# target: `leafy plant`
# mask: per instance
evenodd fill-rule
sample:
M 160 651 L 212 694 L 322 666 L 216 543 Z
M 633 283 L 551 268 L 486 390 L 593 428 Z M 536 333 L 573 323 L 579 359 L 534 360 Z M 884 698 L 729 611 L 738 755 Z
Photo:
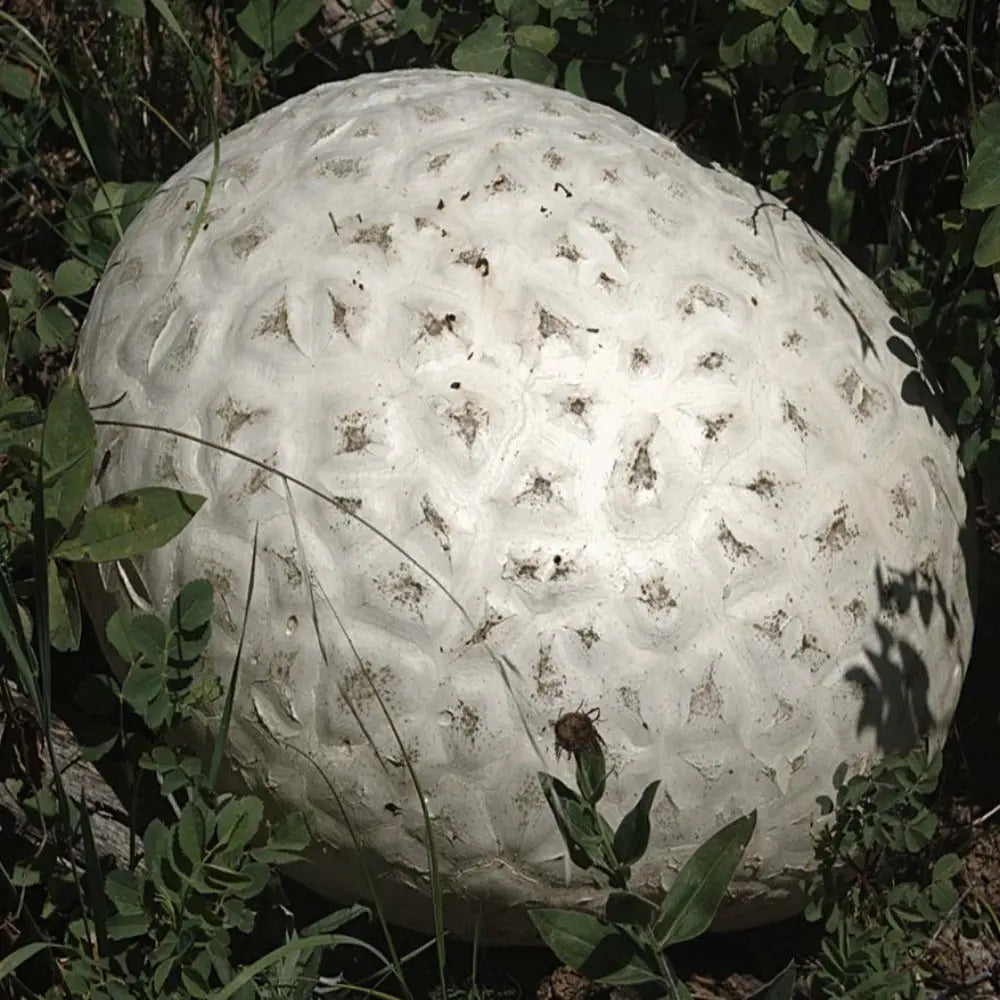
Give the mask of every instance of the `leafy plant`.
M 40 475 L 45 504 L 47 557 L 44 567 L 48 590 L 49 638 L 57 650 L 75 649 L 79 645 L 81 622 L 79 595 L 71 568 L 73 563 L 114 561 L 142 555 L 164 544 L 181 530 L 205 502 L 202 497 L 163 487 L 149 487 L 125 492 L 96 507 L 86 510 L 85 502 L 95 470 L 96 434 L 92 417 L 74 375 L 59 385 L 46 411 L 28 397 L 12 397 L 0 409 L 0 448 L 7 458 L 0 466 L 0 553 L 14 574 L 22 619 L 29 619 L 28 602 L 34 589 L 35 543 L 32 529 L 34 480 Z
M 957 855 L 934 847 L 938 821 L 926 802 L 937 786 L 941 770 L 941 755 L 930 756 L 921 748 L 907 754 L 888 757 L 877 763 L 868 774 L 847 778 L 845 765 L 834 776 L 836 800 L 821 795 L 819 803 L 823 814 L 834 820 L 822 829 L 817 840 L 818 873 L 806 887 L 810 900 L 806 915 L 811 921 L 822 921 L 826 934 L 810 980 L 823 997 L 859 1000 L 923 1000 L 929 995 L 926 984 L 933 967 L 933 943 L 944 927 L 951 924 L 967 937 L 977 934 L 983 923 L 982 915 L 961 889 L 962 861 Z
M 597 808 L 607 785 L 606 759 L 600 741 L 592 738 L 582 749 L 569 749 L 575 759 L 577 791 L 550 774 L 539 772 L 538 778 L 574 864 L 585 870 L 592 868 L 604 876 L 610 887 L 603 918 L 582 912 L 548 909 L 533 910 L 530 916 L 544 941 L 561 961 L 587 978 L 609 984 L 653 984 L 672 1000 L 691 1000 L 692 994 L 678 978 L 664 952 L 669 946 L 697 937 L 709 928 L 755 828 L 756 813 L 741 817 L 718 831 L 696 850 L 673 881 L 664 879 L 665 895 L 659 904 L 628 889 L 632 865 L 644 856 L 650 837 L 649 815 L 660 781 L 651 782 L 614 829 Z M 796 971 L 791 963 L 777 977 L 759 991 L 752 1000 L 787 1000 L 791 997 Z

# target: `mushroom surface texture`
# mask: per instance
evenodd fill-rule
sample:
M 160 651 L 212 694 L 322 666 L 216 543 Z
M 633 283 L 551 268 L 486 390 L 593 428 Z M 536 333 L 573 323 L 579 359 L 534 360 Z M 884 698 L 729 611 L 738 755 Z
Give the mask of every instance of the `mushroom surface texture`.
M 573 784 L 573 761 L 556 754 L 552 722 L 574 711 L 591 720 L 611 769 L 603 808 L 614 823 L 657 778 L 649 851 L 633 869 L 633 888 L 655 895 L 703 839 L 756 807 L 758 826 L 716 926 L 731 927 L 779 920 L 802 904 L 797 881 L 811 866 L 816 804 L 841 760 L 854 773 L 888 750 L 943 743 L 971 652 L 973 588 L 969 514 L 956 445 L 911 339 L 873 283 L 780 202 L 614 111 L 566 93 L 494 77 L 419 70 L 360 77 L 297 96 L 222 139 L 215 182 L 209 148 L 165 183 L 128 230 L 102 279 L 80 339 L 79 373 L 91 405 L 123 399 L 100 417 L 151 423 L 211 440 L 281 469 L 337 499 L 334 505 L 232 456 L 165 433 L 102 427 L 98 455 L 109 452 L 99 497 L 146 485 L 172 485 L 209 498 L 187 529 L 135 566 L 154 605 L 169 603 L 186 581 L 206 576 L 217 592 L 208 666 L 228 679 L 241 635 L 255 528 L 260 528 L 255 577 L 231 730 L 227 781 L 262 796 L 273 815 L 303 809 L 318 843 L 297 877 L 337 900 L 369 892 L 332 784 L 357 834 L 389 920 L 414 927 L 432 926 L 426 838 L 419 800 L 373 686 L 391 714 L 433 817 L 447 925 L 456 934 L 509 943 L 535 939 L 527 911 L 536 905 L 600 909 L 606 892 L 594 875 L 571 867 L 536 773 L 544 769 Z M 126 598 L 113 565 L 85 596 L 97 621 Z

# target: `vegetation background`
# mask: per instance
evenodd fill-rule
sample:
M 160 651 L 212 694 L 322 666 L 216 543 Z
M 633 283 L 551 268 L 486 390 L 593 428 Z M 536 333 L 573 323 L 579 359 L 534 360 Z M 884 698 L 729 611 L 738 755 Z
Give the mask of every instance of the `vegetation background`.
M 614 107 L 780 197 L 872 275 L 906 322 L 942 387 L 976 493 L 982 552 L 980 633 L 977 654 L 939 783 L 937 764 L 906 758 L 866 784 L 843 789 L 834 852 L 861 847 L 871 863 L 862 900 L 830 874 L 814 906 L 826 937 L 798 927 L 733 947 L 732 956 L 759 973 L 755 987 L 781 966 L 767 957 L 776 947 L 801 959 L 796 989 L 814 997 L 924 997 L 949 986 L 970 993 L 996 973 L 995 952 L 943 947 L 949 935 L 994 935 L 1000 858 L 988 811 L 1000 795 L 997 745 L 1000 692 L 992 669 L 998 631 L 988 617 L 999 580 L 994 552 L 1000 515 L 1000 426 L 994 369 L 1000 335 L 1000 3 L 993 0 L 304 0 L 9 0 L 0 11 L 0 322 L 3 387 L 0 391 L 0 538 L 4 583 L 0 777 L 40 838 L 21 828 L 0 855 L 0 987 L 18 995 L 110 997 L 303 995 L 301 986 L 335 992 L 373 968 L 345 958 L 323 977 L 297 944 L 262 978 L 237 980 L 261 948 L 257 912 L 268 914 L 286 948 L 298 931 L 264 875 L 302 846 L 301 829 L 264 830 L 253 803 L 222 799 L 158 739 L 212 693 L 197 689 L 192 672 L 210 593 L 184 592 L 149 644 L 151 624 L 122 623 L 121 648 L 144 648 L 146 674 L 126 692 L 65 655 L 90 641 L 72 590 L 38 519 L 33 465 L 46 417 L 85 424 L 64 378 L 89 296 L 122 232 L 155 187 L 221 133 L 317 84 L 375 70 L 441 66 L 520 77 L 573 91 Z M 82 700 L 58 701 L 73 685 L 52 684 L 53 668 L 81 683 L 90 716 L 111 704 L 118 728 L 90 738 L 84 757 L 98 761 L 118 753 L 138 790 L 153 775 L 157 797 L 185 792 L 159 822 L 177 824 L 184 809 L 197 835 L 190 854 L 227 856 L 239 880 L 206 887 L 197 931 L 157 902 L 167 890 L 126 874 L 111 877 L 87 835 L 86 805 L 59 792 L 51 749 L 54 729 Z M 679 952 L 697 996 L 746 996 L 752 987 L 708 952 Z M 445 994 L 475 968 L 468 954 L 445 959 L 439 946 L 429 983 Z M 128 817 L 149 855 L 157 853 L 154 821 Z M 351 913 L 311 929 L 326 949 Z M 399 971 L 400 957 L 382 939 L 374 969 Z M 184 656 L 164 659 L 163 649 L 180 634 L 191 640 Z M 106 922 L 93 908 L 103 896 L 118 935 L 108 944 Z M 4 960 L 26 944 L 41 946 L 14 966 Z M 397 974 L 396 992 L 418 991 Z

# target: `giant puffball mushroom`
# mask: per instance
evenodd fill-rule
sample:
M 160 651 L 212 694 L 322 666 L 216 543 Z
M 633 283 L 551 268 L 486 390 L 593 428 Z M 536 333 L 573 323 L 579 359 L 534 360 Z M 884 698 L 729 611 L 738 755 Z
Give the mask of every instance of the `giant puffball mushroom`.
M 612 771 L 603 808 L 615 822 L 651 780 L 661 779 L 647 856 L 634 867 L 632 888 L 655 895 L 703 839 L 754 807 L 759 821 L 718 926 L 771 922 L 801 906 L 797 879 L 811 867 L 816 801 L 842 760 L 854 774 L 886 751 L 944 739 L 968 664 L 973 625 L 968 510 L 954 436 L 943 426 L 934 391 L 904 327 L 870 280 L 779 201 L 606 108 L 563 92 L 494 77 L 417 69 L 325 85 L 263 114 L 222 140 L 216 178 L 208 149 L 166 182 L 129 229 L 104 275 L 80 339 L 79 373 L 91 404 L 125 398 L 103 416 L 152 423 L 212 440 L 299 477 L 338 500 L 335 506 L 233 457 L 185 439 L 135 429 L 103 428 L 99 447 L 110 451 L 100 497 L 148 484 L 173 485 L 209 498 L 187 529 L 136 567 L 154 604 L 166 604 L 188 580 L 207 576 L 217 591 L 217 611 L 207 664 L 228 678 L 239 642 L 255 527 L 259 527 L 256 579 L 231 731 L 228 781 L 262 796 L 273 815 L 304 809 L 319 842 L 300 878 L 337 900 L 368 896 L 350 833 L 328 783 L 341 798 L 391 921 L 430 927 L 428 862 L 420 803 L 369 678 L 393 716 L 433 818 L 449 928 L 498 943 L 532 939 L 532 906 L 600 908 L 605 894 L 594 874 L 572 869 L 536 775 L 543 768 L 572 783 L 572 761 L 556 759 L 551 722 L 574 710 L 593 714 Z M 90 604 L 122 600 L 115 566 L 101 568 L 105 588 Z

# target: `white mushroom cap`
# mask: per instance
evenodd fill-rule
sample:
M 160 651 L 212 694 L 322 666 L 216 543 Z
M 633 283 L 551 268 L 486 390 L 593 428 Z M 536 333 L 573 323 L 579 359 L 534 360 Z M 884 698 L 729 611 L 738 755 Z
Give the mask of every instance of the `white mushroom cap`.
M 530 937 L 529 905 L 599 906 L 604 894 L 590 874 L 574 871 L 567 887 L 563 845 L 537 782 L 538 761 L 516 708 L 551 758 L 545 767 L 571 783 L 572 763 L 555 761 L 550 722 L 567 710 L 598 707 L 612 775 L 603 805 L 613 822 L 659 777 L 650 850 L 634 870 L 636 890 L 653 892 L 719 826 L 756 807 L 759 825 L 723 916 L 723 926 L 777 920 L 801 903 L 795 882 L 811 863 L 815 801 L 843 759 L 852 771 L 922 735 L 940 746 L 958 698 L 973 634 L 966 503 L 954 438 L 943 427 L 912 344 L 874 284 L 782 204 L 611 110 L 537 85 L 442 71 L 406 71 L 326 85 L 262 115 L 226 138 L 205 224 L 186 247 L 213 162 L 208 149 L 166 183 L 129 230 L 99 288 L 81 338 L 79 369 L 92 404 L 127 394 L 113 414 L 198 434 L 275 465 L 338 498 L 388 535 L 413 561 L 350 516 L 293 487 L 246 464 L 188 441 L 129 429 L 103 435 L 112 451 L 100 494 L 158 482 L 210 497 L 180 538 L 141 562 L 144 583 L 157 602 L 169 601 L 187 580 L 207 575 L 219 595 L 210 665 L 228 677 L 239 638 L 255 523 L 261 527 L 255 590 L 231 737 L 233 774 L 278 812 L 303 808 L 323 845 L 304 877 L 312 887 L 340 898 L 367 894 L 347 828 L 325 781 L 286 741 L 313 757 L 348 807 L 391 920 L 425 928 L 431 921 L 423 819 L 399 749 L 356 660 L 360 655 L 390 708 L 434 814 L 450 927 L 468 935 L 480 911 L 486 940 Z M 485 643 L 518 668 L 506 687 Z M 423 569 L 439 578 L 472 618 L 473 628 Z

